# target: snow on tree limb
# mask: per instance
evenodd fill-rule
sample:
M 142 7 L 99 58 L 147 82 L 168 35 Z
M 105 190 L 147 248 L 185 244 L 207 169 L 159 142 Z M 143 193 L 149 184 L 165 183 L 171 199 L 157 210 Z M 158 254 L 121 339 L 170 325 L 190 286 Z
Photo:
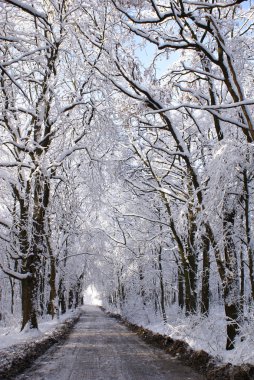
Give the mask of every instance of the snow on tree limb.
M 42 19 L 48 23 L 47 19 L 47 15 L 45 13 L 38 11 L 32 6 L 26 3 L 22 2 L 18 0 L 4 0 L 5 3 L 13 5 L 20 9 L 21 9 L 26 12 L 35 17 Z
M 26 279 L 32 276 L 33 275 L 29 272 L 22 274 L 24 273 L 21 273 L 17 272 L 5 267 L 1 264 L 0 263 L 0 267 L 3 272 L 9 276 L 13 278 L 21 281 Z

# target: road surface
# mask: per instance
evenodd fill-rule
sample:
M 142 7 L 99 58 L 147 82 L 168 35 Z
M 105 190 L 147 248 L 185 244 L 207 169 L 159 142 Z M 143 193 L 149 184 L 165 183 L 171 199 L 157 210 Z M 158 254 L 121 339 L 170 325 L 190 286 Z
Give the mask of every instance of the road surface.
M 15 380 L 134 380 L 201 380 L 203 377 L 184 365 L 161 350 L 153 347 L 142 341 L 138 336 L 114 319 L 108 316 L 95 306 L 84 306 L 84 312 L 79 321 L 75 326 L 67 340 L 49 349 L 45 354 L 35 361 L 33 365 L 25 372 L 21 375 L 17 376 Z

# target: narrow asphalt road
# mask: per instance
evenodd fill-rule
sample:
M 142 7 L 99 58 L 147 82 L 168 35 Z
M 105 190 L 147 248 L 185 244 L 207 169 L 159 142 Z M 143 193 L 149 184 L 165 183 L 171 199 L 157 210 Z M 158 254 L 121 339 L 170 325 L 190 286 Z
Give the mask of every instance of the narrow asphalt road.
M 25 372 L 21 375 L 17 376 L 16 380 L 115 380 L 201 380 L 203 377 L 173 358 L 172 358 L 161 350 L 148 345 L 132 332 L 114 319 L 109 317 L 97 307 L 93 306 L 84 306 L 84 312 L 79 321 L 75 326 L 67 340 L 58 345 L 51 348 L 42 356 Z

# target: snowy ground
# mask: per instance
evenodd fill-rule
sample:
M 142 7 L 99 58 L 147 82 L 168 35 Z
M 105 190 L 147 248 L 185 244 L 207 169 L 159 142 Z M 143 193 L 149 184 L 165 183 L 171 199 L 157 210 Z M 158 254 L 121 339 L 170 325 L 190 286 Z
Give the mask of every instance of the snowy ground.
M 69 333 L 72 327 L 78 319 L 81 312 L 80 310 L 76 310 L 76 311 L 66 314 L 62 317 L 53 321 L 47 320 L 40 321 L 40 330 L 36 332 L 19 332 L 19 328 L 12 329 L 8 328 L 1 329 L 1 333 L 0 340 L 1 344 L 0 351 L 0 379 L 3 380 L 16 379 L 16 375 L 28 367 L 42 354 L 51 347 L 57 346 Z
M 17 344 L 24 343 L 31 341 L 33 341 L 51 333 L 58 325 L 64 323 L 68 319 L 73 317 L 80 311 L 70 311 L 62 315 L 58 318 L 53 319 L 53 321 L 50 317 L 43 319 L 39 320 L 39 330 L 31 331 L 24 331 L 20 332 L 20 324 L 13 325 L 6 327 L 0 327 L 0 350 Z
M 211 311 L 211 314 L 208 318 L 200 316 L 194 316 L 186 317 L 180 314 L 175 310 L 168 314 L 168 320 L 165 326 L 161 320 L 151 320 L 149 315 L 142 319 L 141 314 L 138 316 L 130 312 L 124 315 L 128 321 L 160 334 L 169 336 L 174 339 L 186 341 L 193 350 L 204 350 L 218 360 L 218 361 L 235 365 L 249 364 L 254 365 L 254 315 L 249 314 L 241 329 L 236 341 L 236 349 L 229 351 L 225 351 L 226 341 L 226 322 L 223 316 L 223 310 L 218 308 Z
M 73 317 L 79 313 L 78 309 L 77 311 L 69 311 L 62 315 L 58 318 L 53 319 L 49 316 L 39 320 L 39 331 L 24 331 L 20 332 L 21 323 L 20 320 L 16 319 L 10 314 L 5 316 L 4 321 L 0 321 L 0 350 L 21 343 L 23 343 L 41 338 L 46 335 L 50 334 L 57 326 L 63 323 L 68 319 Z M 91 285 L 85 290 L 84 295 L 84 303 L 94 305 L 101 305 L 101 300 L 99 299 L 99 295 L 96 289 Z M 2 325 L 5 324 L 5 326 Z
M 249 364 L 254 365 L 254 315 L 249 312 L 248 317 L 244 323 L 236 342 L 236 348 L 228 353 L 225 349 L 226 341 L 226 327 L 225 318 L 223 318 L 223 310 L 219 308 L 211 310 L 211 315 L 207 318 L 200 316 L 191 316 L 187 318 L 175 310 L 168 311 L 168 322 L 164 325 L 160 319 L 152 319 L 150 315 L 146 315 L 142 309 L 138 314 L 136 310 L 130 310 L 122 316 L 132 323 L 136 324 L 157 333 L 169 336 L 174 339 L 186 341 L 193 350 L 204 350 L 218 360 L 218 362 L 231 363 L 235 365 Z M 16 324 L 16 327 L 11 326 L 7 327 L 0 327 L 0 350 L 2 351 L 10 346 L 20 344 L 31 341 L 35 342 L 50 334 L 67 319 L 74 317 L 76 312 L 69 312 L 57 319 L 45 319 L 40 321 L 39 327 L 39 331 L 31 333 L 25 332 L 20 332 L 20 326 Z M 85 300 L 92 304 L 102 304 L 96 291 L 94 288 L 88 288 L 85 295 Z M 116 310 L 109 310 L 113 312 Z
M 68 331 L 67 323 L 75 319 L 80 311 L 70 312 L 58 320 L 41 320 L 39 332 L 33 334 L 29 333 L 20 333 L 18 329 L 4 328 L 0 329 L 0 378 L 5 380 L 14 379 L 16 375 L 35 362 L 34 366 L 18 379 L 32 378 L 34 380 L 45 378 L 49 379 L 77 379 L 76 375 L 87 372 L 88 378 L 95 379 L 102 378 L 105 371 L 118 370 L 119 379 L 138 379 L 152 359 L 154 363 L 149 371 L 145 372 L 148 379 L 154 369 L 162 366 L 162 373 L 157 379 L 164 380 L 164 375 L 173 370 L 177 375 L 173 379 L 187 379 L 181 375 L 187 372 L 182 363 L 178 369 L 168 356 L 164 358 L 164 353 L 158 353 L 158 357 L 154 358 L 154 351 L 146 351 L 145 346 L 138 348 L 136 337 L 123 326 L 102 313 L 98 307 L 92 306 L 82 308 L 82 318 L 74 328 L 66 342 L 60 338 Z M 129 310 L 128 320 L 154 332 L 170 336 L 176 340 L 185 340 L 195 351 L 204 350 L 220 361 L 229 362 L 235 365 L 241 365 L 245 363 L 254 364 L 254 340 L 251 335 L 254 328 L 254 320 L 250 318 L 245 323 L 238 338 L 235 350 L 228 352 L 224 349 L 225 345 L 225 321 L 221 316 L 221 309 L 213 310 L 212 317 L 204 318 L 197 316 L 187 318 L 180 314 L 172 311 L 168 317 L 168 323 L 164 325 L 160 322 L 155 320 L 151 321 L 151 315 L 147 315 L 140 310 L 139 315 L 135 315 Z M 196 373 L 193 378 L 188 369 L 188 378 L 195 379 L 200 378 Z M 131 375 L 122 369 L 132 366 Z M 139 354 L 139 362 L 135 363 L 134 358 Z M 105 368 L 101 365 L 105 362 L 111 365 Z M 38 370 L 38 377 L 34 377 L 37 372 L 37 363 L 39 363 Z M 126 360 L 127 353 L 132 358 Z M 39 355 L 43 356 L 35 361 Z M 91 361 L 94 356 L 95 362 Z M 97 363 L 99 357 L 100 364 Z M 96 377 L 99 373 L 100 377 Z

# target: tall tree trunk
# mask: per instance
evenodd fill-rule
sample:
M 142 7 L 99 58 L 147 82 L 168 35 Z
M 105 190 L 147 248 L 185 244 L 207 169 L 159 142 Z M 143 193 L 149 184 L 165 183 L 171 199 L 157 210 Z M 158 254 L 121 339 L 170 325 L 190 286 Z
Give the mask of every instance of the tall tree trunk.
M 253 264 L 254 256 L 254 252 L 253 248 L 251 244 L 251 228 L 250 217 L 251 213 L 250 208 L 250 200 L 249 185 L 248 174 L 246 168 L 243 172 L 244 194 L 244 203 L 245 225 L 245 229 L 247 248 L 248 260 L 249 274 L 251 289 L 252 300 L 254 300 L 254 262 Z
M 224 292 L 225 312 L 227 319 L 227 342 L 226 349 L 230 350 L 234 348 L 234 344 L 235 338 L 238 332 L 239 312 L 239 306 L 240 302 L 239 297 L 239 282 L 238 271 L 237 258 L 235 250 L 235 246 L 232 235 L 233 235 L 232 227 L 233 227 L 235 215 L 235 209 L 224 212 L 224 221 L 223 225 L 224 229 L 224 236 L 225 240 L 224 249 L 226 270 L 227 276 L 226 276 L 223 284 L 224 288 Z
M 45 296 L 46 288 L 47 284 L 45 280 L 46 276 L 46 260 L 43 256 L 42 260 L 41 265 L 42 263 L 41 267 L 39 279 L 39 285 L 38 283 L 39 289 L 39 298 L 40 314 L 41 316 L 45 314 Z
M 67 308 L 66 303 L 66 297 L 65 299 L 66 293 L 66 289 L 65 287 L 63 278 L 61 277 L 59 282 L 58 293 L 59 306 L 62 314 L 66 313 Z
M 38 258 L 35 252 L 30 252 L 30 242 L 28 234 L 29 226 L 29 198 L 31 189 L 29 181 L 28 183 L 25 197 L 20 197 L 18 192 L 16 194 L 19 200 L 20 208 L 19 242 L 20 248 L 23 257 L 22 262 L 21 273 L 25 275 L 30 274 L 29 276 L 21 281 L 21 296 L 22 314 L 22 318 L 21 331 L 27 326 L 30 328 L 38 328 L 37 315 L 38 289 Z
M 159 273 L 160 291 L 160 300 L 162 316 L 164 324 L 168 323 L 167 322 L 167 319 L 165 307 L 165 293 L 163 277 L 162 264 L 162 248 L 160 245 L 158 252 L 158 265 Z
M 83 304 L 83 286 L 84 272 L 82 272 L 80 276 L 78 278 L 77 283 L 75 287 L 75 303 L 74 307 L 76 308 L 81 305 Z
M 201 313 L 205 315 L 209 315 L 209 309 L 210 297 L 209 290 L 210 268 L 210 262 L 209 253 L 210 243 L 209 239 L 205 236 L 203 235 L 202 239 L 203 245 L 202 249 L 203 251 L 203 262 L 202 279 L 201 300 Z
M 45 222 L 45 214 L 49 199 L 49 189 L 47 185 L 47 181 L 40 172 L 38 167 L 34 179 L 33 200 L 31 242 L 31 246 L 28 245 L 28 238 L 27 231 L 28 225 L 26 222 L 25 227 L 22 231 L 24 235 L 22 238 L 24 241 L 23 243 L 26 250 L 26 258 L 23 259 L 22 268 L 23 273 L 30 273 L 29 277 L 22 281 L 22 309 L 23 313 L 22 328 L 24 330 L 25 325 L 29 324 L 31 328 L 38 328 L 37 316 L 38 308 L 38 293 L 40 281 L 40 272 L 45 246 L 44 242 Z M 25 210 L 25 211 L 28 216 L 28 210 Z
M 207 222 L 205 226 L 211 243 L 214 249 L 215 257 L 217 266 L 223 289 L 223 297 L 225 314 L 227 322 L 227 338 L 226 349 L 230 350 L 234 348 L 234 344 L 235 338 L 238 332 L 239 308 L 239 283 L 237 263 L 234 244 L 232 237 L 231 227 L 234 220 L 234 212 L 224 215 L 224 230 L 223 232 L 225 244 L 224 252 L 225 256 L 225 260 L 222 260 L 220 251 L 215 241 L 213 233 L 209 224 Z
M 197 309 L 197 305 L 196 278 L 196 261 L 193 255 L 189 255 L 188 258 L 188 264 L 186 259 L 184 268 L 185 290 L 185 305 L 186 315 L 196 313 Z
M 50 255 L 50 270 L 49 279 L 50 291 L 49 300 L 48 304 L 47 313 L 51 315 L 52 319 L 54 318 L 57 312 L 55 302 L 57 293 L 56 290 L 56 261 L 54 256 L 52 255 Z
M 22 294 L 22 319 L 21 332 L 26 326 L 31 329 L 35 328 L 36 330 L 38 327 L 37 317 L 38 287 L 38 279 L 36 271 L 31 272 L 31 276 L 27 278 L 22 280 L 21 284 Z M 31 261 L 29 267 L 33 270 L 34 266 Z M 26 267 L 25 273 L 27 273 L 27 265 Z
M 225 311 L 227 322 L 227 337 L 226 350 L 230 350 L 234 349 L 235 345 L 234 343 L 235 341 L 236 335 L 238 334 L 239 324 L 238 326 L 239 318 L 239 303 L 234 302 L 236 301 L 231 302 L 231 297 L 234 292 L 234 284 L 232 281 L 232 284 L 225 286 L 224 293 Z
M 15 280 L 13 278 L 9 277 L 9 279 L 11 290 L 11 313 L 13 316 L 14 312 L 14 304 L 15 288 Z M 0 298 L 1 300 L 1 296 Z
M 184 280 L 183 271 L 182 267 L 178 264 L 178 304 L 181 309 L 183 309 L 185 305 L 184 302 Z
M 196 219 L 196 210 L 194 204 L 194 188 L 192 183 L 190 170 L 188 169 L 187 173 L 188 175 L 188 180 L 187 184 L 189 201 L 188 199 L 188 207 L 187 220 L 188 226 L 187 235 L 187 248 L 186 257 L 184 263 L 185 291 L 185 298 L 186 314 L 197 313 L 197 256 L 195 244 L 196 232 L 197 232 Z
M 245 290 L 245 271 L 244 254 L 243 249 L 242 247 L 240 254 L 240 308 L 240 312 L 243 316 L 244 310 Z
M 74 300 L 74 292 L 72 288 L 69 289 L 68 300 L 68 309 L 72 309 L 73 308 Z

